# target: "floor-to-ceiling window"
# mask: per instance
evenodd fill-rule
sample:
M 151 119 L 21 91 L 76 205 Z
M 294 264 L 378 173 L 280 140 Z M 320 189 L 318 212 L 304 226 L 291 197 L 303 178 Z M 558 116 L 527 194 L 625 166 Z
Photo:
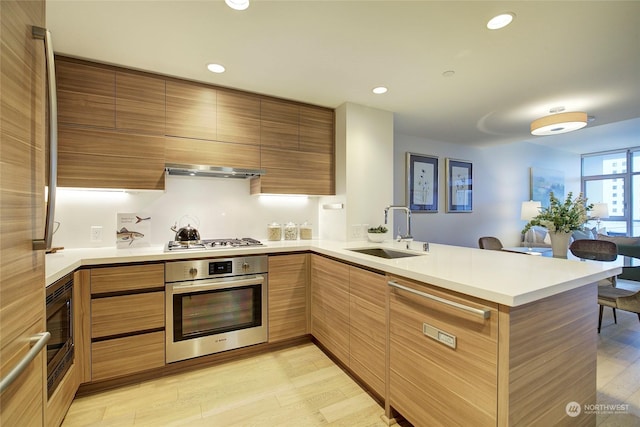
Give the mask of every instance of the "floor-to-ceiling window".
M 598 218 L 600 222 L 599 227 L 606 230 L 607 234 L 634 236 L 640 236 L 640 147 L 635 148 L 582 155 L 582 190 L 589 203 L 606 204 L 605 214 Z

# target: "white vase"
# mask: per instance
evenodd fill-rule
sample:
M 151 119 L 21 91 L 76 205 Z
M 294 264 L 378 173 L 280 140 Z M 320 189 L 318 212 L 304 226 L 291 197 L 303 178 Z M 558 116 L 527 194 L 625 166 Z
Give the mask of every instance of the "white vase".
M 550 232 L 550 237 L 552 249 L 553 257 L 556 258 L 567 258 L 568 247 L 571 234 L 570 232 Z

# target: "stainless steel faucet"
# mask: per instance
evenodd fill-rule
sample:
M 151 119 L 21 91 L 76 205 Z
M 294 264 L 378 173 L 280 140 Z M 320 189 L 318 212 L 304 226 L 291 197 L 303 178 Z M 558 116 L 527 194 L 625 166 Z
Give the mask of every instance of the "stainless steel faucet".
M 384 211 L 385 215 L 385 224 L 389 223 L 388 222 L 388 215 L 389 211 L 394 210 L 403 210 L 406 214 L 406 235 L 401 235 L 399 231 L 397 237 L 398 241 L 410 241 L 414 239 L 411 235 L 411 212 L 409 208 L 405 206 L 395 205 L 391 205 L 386 207 Z

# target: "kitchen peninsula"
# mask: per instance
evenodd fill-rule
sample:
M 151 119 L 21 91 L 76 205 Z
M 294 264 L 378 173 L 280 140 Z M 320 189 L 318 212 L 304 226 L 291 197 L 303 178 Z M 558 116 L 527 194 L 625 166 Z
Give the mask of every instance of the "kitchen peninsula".
M 583 405 L 596 402 L 596 281 L 621 272 L 618 263 L 597 263 L 524 256 L 520 254 L 432 244 L 429 252 L 410 250 L 415 256 L 392 259 L 385 259 L 356 252 L 351 249 L 382 246 L 403 252 L 405 243 L 374 244 L 362 242 L 322 241 L 269 242 L 261 247 L 167 254 L 162 247 L 130 249 L 74 249 L 47 255 L 46 271 L 47 285 L 76 270 L 80 288 L 86 286 L 83 273 L 104 266 L 156 265 L 180 259 L 235 257 L 266 254 L 269 258 L 269 284 L 280 283 L 280 278 L 270 261 L 302 259 L 306 273 L 306 336 L 310 336 L 341 365 L 384 403 L 387 417 L 403 416 L 416 425 L 450 424 L 499 425 L 554 425 L 571 421 L 579 425 L 595 425 L 595 415 L 582 414 L 572 420 L 564 409 L 571 401 Z M 85 328 L 91 329 L 88 309 L 84 316 Z M 363 352 L 372 359 L 357 363 Z M 89 291 L 81 293 L 88 307 Z M 80 383 L 93 382 L 89 374 Z M 271 334 L 264 350 L 274 341 Z M 162 366 L 151 372 L 162 372 Z

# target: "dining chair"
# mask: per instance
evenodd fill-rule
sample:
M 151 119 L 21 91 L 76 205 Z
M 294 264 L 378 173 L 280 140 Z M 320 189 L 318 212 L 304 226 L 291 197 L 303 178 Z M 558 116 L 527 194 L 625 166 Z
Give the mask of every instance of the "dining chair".
M 613 311 L 614 323 L 617 323 L 616 309 L 640 313 L 640 292 L 636 292 L 618 288 L 616 286 L 616 276 L 598 281 L 598 298 L 599 310 L 598 333 L 600 332 L 604 306 L 611 307 Z M 586 260 L 609 262 L 616 260 L 618 255 L 618 249 L 616 244 L 610 241 L 586 239 L 575 240 L 570 246 L 569 249 L 572 254 L 577 257 Z M 621 304 L 617 304 L 620 298 Z
M 498 238 L 490 236 L 479 237 L 478 244 L 480 249 L 495 250 L 502 250 L 503 246 L 501 242 Z

